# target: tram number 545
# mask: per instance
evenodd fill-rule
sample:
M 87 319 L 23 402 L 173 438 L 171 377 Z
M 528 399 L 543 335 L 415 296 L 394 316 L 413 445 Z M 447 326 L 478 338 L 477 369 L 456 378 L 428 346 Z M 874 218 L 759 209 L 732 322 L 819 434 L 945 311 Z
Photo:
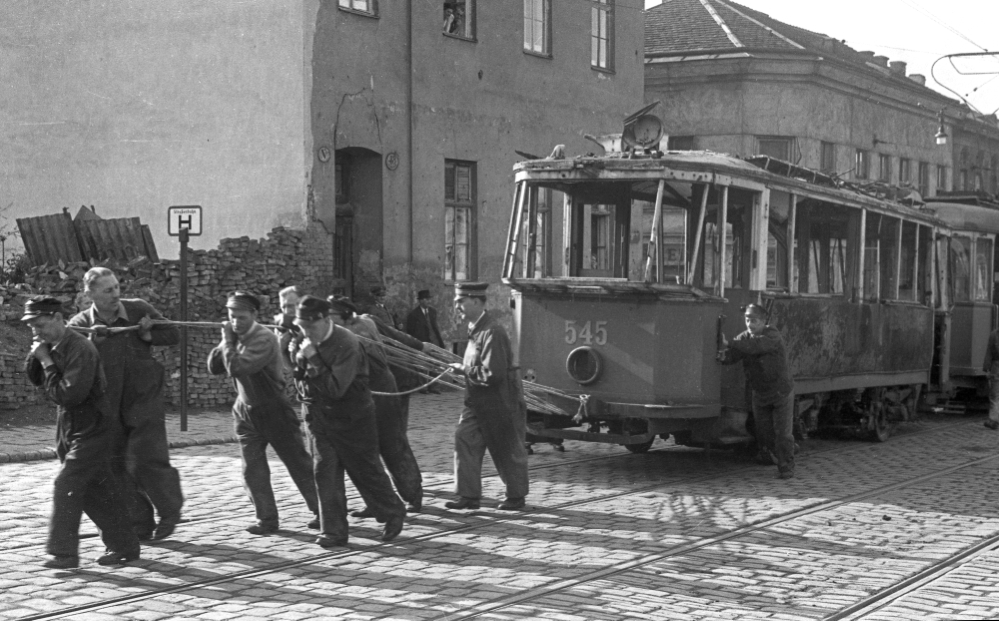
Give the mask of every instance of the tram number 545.
M 587 345 L 605 345 L 607 341 L 606 321 L 585 322 L 582 326 L 578 326 L 576 321 L 568 319 L 565 323 L 565 342 L 571 345 L 581 342 Z

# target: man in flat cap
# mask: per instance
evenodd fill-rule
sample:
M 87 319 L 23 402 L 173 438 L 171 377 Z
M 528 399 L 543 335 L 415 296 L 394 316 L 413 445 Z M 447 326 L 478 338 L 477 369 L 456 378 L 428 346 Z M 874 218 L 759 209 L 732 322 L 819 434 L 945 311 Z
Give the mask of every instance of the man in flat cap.
M 524 508 L 529 486 L 527 466 L 527 452 L 524 442 L 526 431 L 526 404 L 523 397 L 521 380 L 514 365 L 511 343 L 503 327 L 485 311 L 487 283 L 461 283 L 455 286 L 455 304 L 461 318 L 468 323 L 468 342 L 463 361 L 452 365 L 453 372 L 465 375 L 465 405 L 455 433 L 455 469 L 456 491 L 461 499 L 444 505 L 452 509 L 476 509 L 480 507 L 481 487 L 481 468 L 484 455 L 487 449 L 506 488 L 506 499 L 497 506 L 504 510 L 519 510 Z
M 744 315 L 747 330 L 739 334 L 730 342 L 722 335 L 722 348 L 718 353 L 718 360 L 724 364 L 743 362 L 748 384 L 752 392 L 752 405 L 756 438 L 761 451 L 776 455 L 779 479 L 793 479 L 795 466 L 793 424 L 794 393 L 785 344 L 779 331 L 768 324 L 768 312 L 758 304 L 751 304 L 746 307 Z
M 305 296 L 299 303 L 295 319 L 305 337 L 301 342 L 293 343 L 288 353 L 294 368 L 296 386 L 303 405 L 312 443 L 315 477 L 319 496 L 321 533 L 316 543 L 324 547 L 346 546 L 348 539 L 347 507 L 344 477 L 345 471 L 376 518 L 385 523 L 382 540 L 391 541 L 401 532 L 406 511 L 402 502 L 396 494 L 379 458 L 377 428 L 374 405 L 368 383 L 368 362 L 356 336 L 348 330 L 332 323 L 330 302 L 313 296 Z
M 400 497 L 409 504 L 408 511 L 419 512 L 422 507 L 422 475 L 408 439 L 400 398 L 396 393 L 400 392 L 395 377 L 390 369 L 376 320 L 370 315 L 359 315 L 352 301 L 344 297 L 334 297 L 328 300 L 331 305 L 331 315 L 336 325 L 345 327 L 359 337 L 360 346 L 368 361 L 369 375 L 369 386 L 373 394 L 378 438 L 379 452 Z M 353 513 L 354 517 L 367 518 L 374 517 L 374 511 L 367 507 Z
M 121 299 L 119 284 L 114 272 L 104 267 L 93 267 L 84 274 L 84 290 L 93 302 L 91 307 L 70 319 L 69 327 L 95 328 L 90 337 L 99 351 L 108 379 L 107 396 L 112 408 L 118 415 L 113 449 L 118 467 L 126 472 L 124 479 L 133 525 L 140 539 L 162 539 L 171 535 L 180 520 L 183 497 L 178 471 L 170 464 L 163 395 L 165 383 L 165 369 L 152 355 L 152 346 L 178 345 L 181 334 L 176 326 L 154 325 L 155 321 L 165 318 L 153 306 L 140 299 Z M 106 328 L 133 328 L 110 334 Z M 160 516 L 157 524 L 153 508 Z
M 394 328 L 402 328 L 394 313 L 393 313 L 386 307 L 387 292 L 386 287 L 379 285 L 370 288 L 371 295 L 374 299 L 374 303 L 368 308 L 368 313 Z
M 255 508 L 257 522 L 245 529 L 252 534 L 261 535 L 276 532 L 279 526 L 278 510 L 271 484 L 266 449 L 269 444 L 284 464 L 312 513 L 318 515 L 318 503 L 311 457 L 307 450 L 299 419 L 286 395 L 284 376 L 284 365 L 278 337 L 255 321 L 261 306 L 258 297 L 238 290 L 229 296 L 227 302 L 228 321 L 223 323 L 221 343 L 208 354 L 208 369 L 213 375 L 225 374 L 232 379 L 238 395 L 233 407 L 235 433 L 240 443 L 245 487 Z M 308 526 L 318 528 L 317 518 Z
M 79 526 L 83 512 L 99 527 L 107 552 L 96 560 L 101 565 L 122 564 L 140 557 L 140 545 L 131 525 L 120 479 L 113 471 L 109 458 L 111 438 L 110 422 L 116 413 L 110 408 L 105 395 L 106 380 L 96 347 L 84 337 L 66 327 L 61 302 L 55 298 L 38 296 L 27 302 L 22 320 L 31 328 L 35 342 L 24 366 L 30 382 L 43 389 L 47 397 L 58 405 L 56 451 L 62 465 L 54 483 L 53 507 L 46 551 L 55 557 L 43 564 L 48 568 L 65 569 L 78 567 Z

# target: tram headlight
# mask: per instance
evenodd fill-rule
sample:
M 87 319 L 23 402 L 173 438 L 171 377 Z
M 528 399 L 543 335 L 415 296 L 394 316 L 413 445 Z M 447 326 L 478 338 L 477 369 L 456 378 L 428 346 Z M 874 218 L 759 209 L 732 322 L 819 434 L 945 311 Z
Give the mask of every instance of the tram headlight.
M 566 368 L 567 372 L 573 380 L 582 385 L 588 385 L 597 381 L 601 374 L 602 370 L 602 360 L 600 354 L 591 347 L 586 346 L 576 348 L 570 352 L 566 360 Z

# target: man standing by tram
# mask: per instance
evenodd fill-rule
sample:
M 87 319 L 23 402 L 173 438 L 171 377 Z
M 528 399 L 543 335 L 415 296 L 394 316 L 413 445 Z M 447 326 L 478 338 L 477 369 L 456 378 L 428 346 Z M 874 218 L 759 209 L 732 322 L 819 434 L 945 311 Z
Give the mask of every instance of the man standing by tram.
M 770 451 L 776 455 L 780 479 L 793 479 L 795 466 L 794 455 L 793 421 L 794 393 L 785 344 L 779 331 L 768 324 L 768 315 L 764 307 L 751 303 L 745 310 L 745 322 L 747 329 L 730 342 L 722 336 L 718 359 L 723 365 L 743 362 L 748 384 L 752 391 L 752 404 L 757 442 L 762 451 Z
M 455 434 L 455 469 L 456 491 L 461 499 L 444 504 L 449 509 L 476 509 L 480 507 L 482 462 L 487 448 L 506 489 L 506 498 L 497 508 L 504 510 L 519 510 L 525 508 L 525 498 L 529 489 L 527 450 L 524 442 L 526 431 L 526 408 L 509 338 L 502 326 L 485 311 L 487 283 L 460 283 L 455 286 L 455 304 L 462 319 L 468 322 L 468 341 L 463 362 L 450 365 L 453 371 L 464 375 L 466 380 L 465 403 Z

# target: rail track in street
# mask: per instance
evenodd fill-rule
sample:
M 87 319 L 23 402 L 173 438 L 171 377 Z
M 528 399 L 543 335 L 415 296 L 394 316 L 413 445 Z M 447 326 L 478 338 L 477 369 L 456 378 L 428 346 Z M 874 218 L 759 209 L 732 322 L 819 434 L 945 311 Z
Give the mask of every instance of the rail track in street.
M 428 542 L 457 534 L 530 519 L 531 515 L 583 508 L 587 506 L 665 490 L 677 483 L 700 483 L 733 474 L 734 468 L 727 468 L 720 471 L 673 480 L 659 480 L 648 484 L 568 502 L 533 508 L 521 513 L 500 517 L 473 512 L 466 517 L 486 518 L 476 522 L 448 526 L 430 533 L 403 538 L 394 542 L 338 551 L 328 551 L 240 571 L 233 571 L 190 582 L 58 609 L 20 618 L 25 620 L 69 618 L 82 613 L 155 599 L 170 594 L 178 594 L 250 579 L 258 579 L 296 568 L 303 568 L 325 561 L 361 555 L 402 542 Z M 768 530 L 791 521 L 856 502 L 875 498 L 997 459 L 999 455 L 990 455 L 893 483 L 819 502 L 760 521 L 729 529 L 714 535 L 667 547 L 663 550 L 518 593 L 499 597 L 464 610 L 442 612 L 438 618 L 454 621 L 492 615 L 537 601 L 556 593 L 598 581 L 661 561 L 689 554 L 716 545 Z M 849 615 L 829 618 L 863 618 L 850 615 L 874 608 L 894 595 L 900 596 L 941 572 L 977 550 L 989 550 L 988 544 L 980 544 L 956 557 L 934 564 L 906 581 L 911 587 L 901 585 L 869 597 L 851 606 Z M 633 457 L 626 454 L 612 454 L 531 466 L 533 472 L 578 467 L 583 464 Z M 809 452 L 809 456 L 847 453 L 869 447 L 865 444 L 840 445 Z M 912 431 L 907 438 L 963 424 L 953 423 L 926 430 Z M 222 518 L 191 519 L 189 525 L 231 520 L 230 514 Z M 444 487 L 443 482 L 427 489 Z M 848 614 L 846 609 L 835 614 Z M 170 545 L 169 539 L 160 545 Z

